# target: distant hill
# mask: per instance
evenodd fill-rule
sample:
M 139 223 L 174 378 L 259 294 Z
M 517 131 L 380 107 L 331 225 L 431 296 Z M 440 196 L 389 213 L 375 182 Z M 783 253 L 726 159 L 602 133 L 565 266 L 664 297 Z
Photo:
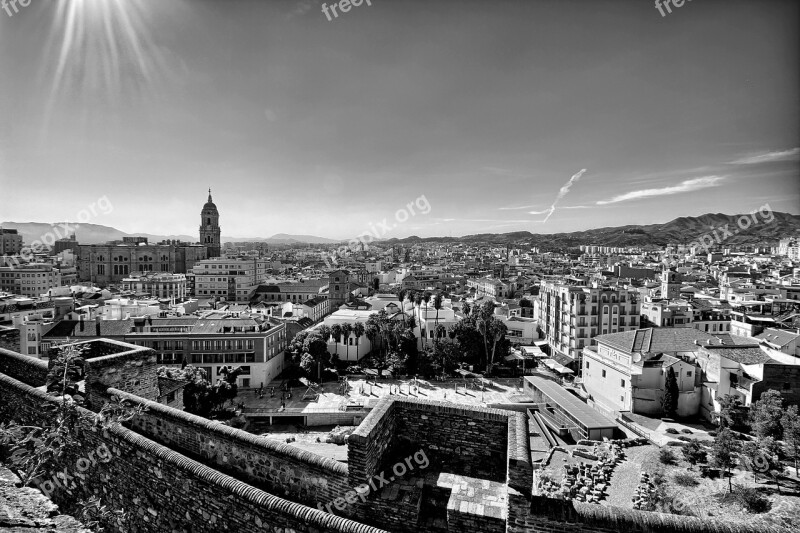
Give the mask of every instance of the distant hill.
M 263 242 L 269 244 L 292 244 L 299 243 L 324 244 L 342 242 L 338 240 L 308 235 L 295 235 L 280 233 L 267 238 L 259 237 L 246 238 L 242 237 L 222 237 L 223 242 Z
M 606 246 L 661 246 L 678 243 L 688 244 L 707 234 L 713 238 L 715 228 L 721 241 L 723 234 L 721 230 L 728 223 L 728 231 L 737 233 L 724 239 L 724 244 L 750 244 L 775 243 L 781 238 L 794 235 L 800 235 L 800 216 L 786 213 L 772 212 L 773 220 L 769 223 L 759 213 L 755 215 L 758 222 L 745 229 L 740 228 L 736 221 L 741 217 L 753 218 L 748 215 L 707 214 L 696 217 L 681 217 L 663 224 L 641 225 L 631 225 L 616 227 L 608 227 L 576 232 L 551 234 L 539 234 L 523 231 L 500 234 L 485 233 L 460 237 L 445 237 L 423 238 L 413 236 L 402 239 L 391 239 L 383 242 L 390 244 L 395 243 L 434 242 L 473 243 L 484 242 L 498 244 L 527 243 L 531 245 L 552 248 L 567 248 L 587 244 Z
M 192 243 L 198 242 L 198 235 L 193 236 L 185 235 L 158 235 L 146 233 L 127 233 L 106 225 L 88 224 L 69 224 L 69 228 L 74 228 L 74 232 L 79 243 L 84 244 L 101 244 L 109 241 L 120 240 L 124 237 L 139 236 L 148 238 L 149 242 L 156 243 L 165 240 L 179 240 Z M 23 237 L 23 241 L 29 244 L 45 235 L 52 233 L 56 238 L 67 237 L 67 230 L 58 223 L 53 224 L 32 222 L 2 222 L 0 226 L 7 229 L 16 229 Z M 243 237 L 230 237 L 222 236 L 222 242 L 263 242 L 269 244 L 289 244 L 302 243 L 323 244 L 341 242 L 336 240 L 308 235 L 292 235 L 280 233 L 268 238 L 258 237 L 247 238 Z
M 136 236 L 147 237 L 150 243 L 155 243 L 164 240 L 180 240 L 186 242 L 198 242 L 198 236 L 178 235 L 157 235 L 145 233 L 126 233 L 112 227 L 95 224 L 77 224 L 69 223 L 69 228 L 73 228 L 78 242 L 82 244 L 99 244 L 115 240 L 120 240 L 124 237 Z M 52 234 L 57 238 L 69 236 L 66 233 L 67 229 L 59 223 L 15 222 L 1 222 L 0 227 L 7 229 L 16 229 L 22 236 L 25 243 L 29 244 L 48 234 Z
M 727 225 L 730 232 L 738 232 L 723 241 L 728 244 L 749 244 L 774 243 L 783 237 L 800 234 L 800 215 L 773 212 L 774 221 L 768 222 L 759 213 L 755 215 L 758 222 L 743 230 L 737 223 L 739 217 L 749 217 L 749 215 L 706 214 L 698 217 L 681 217 L 663 224 L 637 225 L 599 228 L 577 232 L 550 234 L 537 234 L 526 231 L 521 231 L 499 234 L 488 233 L 453 237 L 439 237 L 421 238 L 417 236 L 381 241 L 387 244 L 424 242 L 479 243 L 507 244 L 524 243 L 545 248 L 569 248 L 584 244 L 607 246 L 662 246 L 674 243 L 689 243 L 698 239 L 705 234 L 713 235 L 713 230 Z M 127 236 L 144 236 L 154 243 L 167 239 L 175 239 L 187 242 L 198 242 L 198 236 L 180 235 L 156 235 L 145 233 L 129 234 L 108 226 L 93 224 L 80 224 L 75 231 L 78 241 L 83 244 L 93 244 L 122 239 Z M 222 242 L 263 242 L 267 244 L 332 244 L 344 241 L 307 235 L 295 235 L 279 233 L 267 238 L 259 237 L 222 237 Z M 57 230 L 64 237 L 64 231 L 59 225 L 29 222 L 23 223 L 3 222 L 0 227 L 18 230 L 27 244 L 46 234 Z

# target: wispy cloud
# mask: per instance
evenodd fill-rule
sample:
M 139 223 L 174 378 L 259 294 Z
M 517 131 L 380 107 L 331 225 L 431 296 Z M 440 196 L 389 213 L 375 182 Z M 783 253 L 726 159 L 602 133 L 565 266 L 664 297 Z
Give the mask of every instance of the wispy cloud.
M 661 188 L 647 189 L 633 191 L 619 195 L 607 200 L 601 200 L 595 203 L 598 205 L 603 205 L 645 198 L 671 195 L 694 191 L 720 185 L 726 178 L 725 176 L 706 176 L 687 180 L 676 185 Z
M 800 159 L 800 148 L 797 147 L 789 150 L 765 152 L 761 154 L 751 155 L 729 162 L 732 164 L 739 164 L 746 165 L 782 161 L 796 160 Z
M 587 169 L 582 169 L 570 178 L 566 184 L 562 186 L 558 193 L 556 198 L 547 212 L 547 215 L 541 223 L 546 223 L 547 221 L 553 214 L 559 201 L 568 193 L 572 185 L 579 180 L 584 173 L 587 172 Z M 544 214 L 540 211 L 531 211 L 530 214 Z

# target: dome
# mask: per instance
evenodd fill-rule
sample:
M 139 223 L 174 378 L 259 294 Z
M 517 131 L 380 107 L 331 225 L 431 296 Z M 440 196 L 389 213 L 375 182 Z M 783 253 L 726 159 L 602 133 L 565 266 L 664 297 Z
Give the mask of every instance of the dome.
M 212 198 L 211 194 L 211 190 L 209 187 L 209 191 L 208 200 L 204 205 L 203 208 L 204 211 L 208 210 L 212 210 L 217 211 L 217 207 L 213 201 Z

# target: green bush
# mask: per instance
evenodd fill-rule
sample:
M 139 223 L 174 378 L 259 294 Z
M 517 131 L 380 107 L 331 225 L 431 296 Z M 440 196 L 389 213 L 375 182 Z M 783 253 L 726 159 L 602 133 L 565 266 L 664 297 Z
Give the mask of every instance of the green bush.
M 665 430 L 666 433 L 671 434 L 677 434 L 679 433 L 677 429 L 673 428 L 670 427 Z
M 752 513 L 763 513 L 769 511 L 771 507 L 771 503 L 757 488 L 737 486 L 732 494 L 728 495 L 731 498 Z
M 659 461 L 663 464 L 668 465 L 672 465 L 676 464 L 676 457 L 674 453 L 668 448 L 665 447 L 660 449 L 659 454 Z
M 682 486 L 686 487 L 690 487 L 695 486 L 699 484 L 698 480 L 691 474 L 687 472 L 679 472 L 674 475 L 674 480 L 676 484 Z

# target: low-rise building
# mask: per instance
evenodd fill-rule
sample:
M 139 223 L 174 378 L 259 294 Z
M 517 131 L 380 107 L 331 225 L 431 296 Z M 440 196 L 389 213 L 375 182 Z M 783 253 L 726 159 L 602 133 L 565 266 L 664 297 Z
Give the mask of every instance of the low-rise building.
M 121 285 L 122 291 L 129 291 L 133 293 L 147 295 L 156 298 L 182 300 L 188 297 L 187 282 L 185 274 L 161 273 L 154 273 L 128 277 L 123 279 Z
M 46 293 L 49 289 L 62 286 L 61 274 L 60 270 L 49 264 L 43 263 L 32 263 L 12 266 L 0 267 L 0 290 L 28 297 L 37 297 Z

